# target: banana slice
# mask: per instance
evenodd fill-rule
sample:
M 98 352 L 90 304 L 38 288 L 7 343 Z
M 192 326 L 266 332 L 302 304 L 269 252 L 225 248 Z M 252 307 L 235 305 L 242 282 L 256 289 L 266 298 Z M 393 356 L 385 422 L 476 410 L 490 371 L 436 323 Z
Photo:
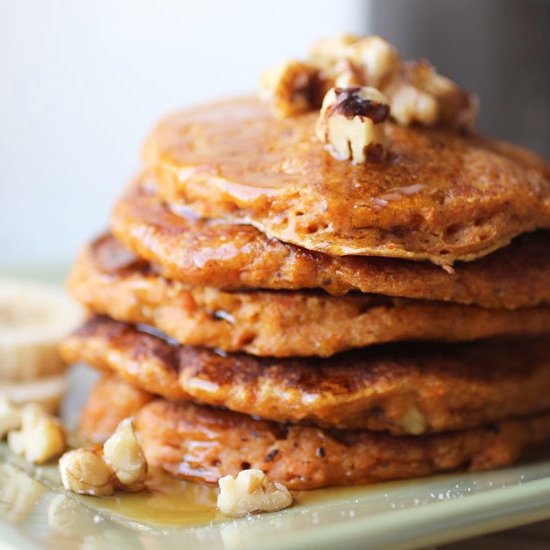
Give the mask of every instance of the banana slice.
M 16 382 L 6 383 L 2 382 L 0 386 L 0 399 L 5 398 L 14 406 L 20 406 L 29 403 L 35 404 L 47 412 L 54 413 L 58 411 L 61 401 L 65 394 L 67 387 L 67 378 L 64 373 L 59 375 L 45 377 L 30 381 Z
M 48 376 L 27 382 L 2 382 L 0 389 L 0 398 L 5 398 L 12 404 L 16 406 L 26 405 L 28 403 L 32 403 L 39 406 L 47 412 L 56 413 L 67 390 L 67 377 L 63 374 L 59 374 L 55 376 Z
M 58 287 L 37 283 L 12 280 L 0 280 L 0 381 L 24 381 L 61 373 L 66 369 L 57 349 L 57 341 L 77 326 L 83 317 L 82 309 L 75 304 Z

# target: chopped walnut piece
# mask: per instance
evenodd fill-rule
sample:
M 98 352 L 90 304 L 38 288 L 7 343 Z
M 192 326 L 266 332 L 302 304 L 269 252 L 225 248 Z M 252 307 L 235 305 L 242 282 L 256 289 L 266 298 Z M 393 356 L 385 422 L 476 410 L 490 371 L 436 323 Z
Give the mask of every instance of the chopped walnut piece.
M 79 494 L 85 494 L 95 496 L 104 496 L 112 494 L 115 488 L 115 483 L 114 474 L 101 455 L 100 450 L 90 448 L 86 449 L 82 448 L 67 452 L 61 458 L 59 462 L 59 467 L 63 485 L 66 489 Z
M 391 105 L 391 115 L 399 124 L 408 125 L 416 122 L 429 126 L 439 125 L 457 129 L 470 127 L 474 124 L 477 112 L 477 102 L 474 97 L 463 90 L 455 83 L 446 77 L 439 74 L 431 64 L 423 60 L 404 62 L 399 72 L 386 87 L 385 92 L 389 97 Z
M 386 40 L 378 36 L 359 37 L 352 35 L 342 35 L 342 36 L 323 39 L 314 44 L 310 52 L 310 61 L 321 68 L 328 74 L 338 74 L 338 65 L 342 66 L 343 61 L 349 64 L 355 74 L 359 76 L 359 81 L 355 85 L 370 86 L 379 88 L 386 78 L 399 68 L 400 58 L 394 47 Z M 334 85 L 339 85 L 336 81 Z
M 389 112 L 389 107 L 385 96 L 375 88 L 359 87 L 333 88 L 325 96 L 316 128 L 316 135 L 318 139 L 327 144 L 331 153 L 340 160 L 350 159 L 357 163 L 361 163 L 367 160 L 380 160 L 384 157 L 387 140 L 384 124 Z
M 147 463 L 134 431 L 131 419 L 127 418 L 121 422 L 114 433 L 107 440 L 103 446 L 103 455 L 105 462 L 109 465 L 117 479 L 124 487 L 127 490 L 141 490 L 144 485 L 145 478 L 147 471 Z
M 415 87 L 409 84 L 399 84 L 395 88 L 391 96 L 391 117 L 398 123 L 404 126 L 417 122 L 427 126 L 435 124 L 438 118 L 439 109 L 436 100 L 430 95 L 421 91 Z
M 315 43 L 310 52 L 307 66 L 312 75 L 309 88 L 309 106 L 306 110 L 320 107 L 320 100 L 331 87 L 369 86 L 377 87 L 390 73 L 399 67 L 399 57 L 396 51 L 389 42 L 377 36 L 361 37 L 348 34 L 322 39 Z
M 311 110 L 319 101 L 318 93 L 315 89 L 318 74 L 318 70 L 311 64 L 295 60 L 291 60 L 278 65 L 263 73 L 260 84 L 260 96 L 267 101 L 271 102 L 276 115 L 285 117 L 294 115 Z
M 330 68 L 339 61 L 348 57 L 349 48 L 358 43 L 362 37 L 351 34 L 343 34 L 341 35 L 326 37 L 318 40 L 311 46 L 308 58 L 311 63 L 323 69 Z
M 309 56 L 309 62 L 321 69 L 321 80 L 329 81 L 332 86 L 340 87 L 345 86 L 371 86 L 379 89 L 399 68 L 400 61 L 398 52 L 390 43 L 379 36 L 369 36 L 361 37 L 349 34 L 321 39 L 312 46 Z
M 381 89 L 389 77 L 399 68 L 400 58 L 395 48 L 386 40 L 378 36 L 368 36 L 361 39 L 350 48 L 350 58 L 353 63 L 360 68 L 363 74 L 364 81 L 364 85 L 372 86 Z
M 81 448 L 65 453 L 58 462 L 64 487 L 76 493 L 98 496 L 112 494 L 117 488 L 126 491 L 138 491 L 144 489 L 147 470 L 147 463 L 134 431 L 131 419 L 127 418 L 120 423 L 114 433 L 107 439 L 102 448 Z
M 8 443 L 13 452 L 22 456 L 28 461 L 38 464 L 42 464 L 55 457 L 60 455 L 64 450 L 66 446 L 66 435 L 61 423 L 58 419 L 51 415 L 44 412 L 38 407 L 34 405 L 26 405 L 21 412 L 21 430 L 8 432 Z
M 320 81 L 326 83 L 325 88 L 326 86 L 341 87 L 361 86 L 363 81 L 360 71 L 348 60 L 342 59 L 329 69 L 321 70 L 320 77 Z
M 428 126 L 439 126 L 455 129 L 469 128 L 474 124 L 477 111 L 477 102 L 475 97 L 463 90 L 454 82 L 438 73 L 429 62 L 421 60 L 403 62 L 395 48 L 386 40 L 378 36 L 361 37 L 347 34 L 320 40 L 314 44 L 306 62 L 293 61 L 267 72 L 263 82 L 263 97 L 271 101 L 277 115 L 285 117 L 319 108 L 321 99 L 331 87 L 369 86 L 377 88 L 388 97 L 391 108 L 391 117 L 400 125 L 422 124 Z
M 230 475 L 224 477 L 219 480 L 220 491 L 217 502 L 218 508 L 221 512 L 229 516 L 240 517 L 255 512 L 271 512 L 283 509 L 291 505 L 293 501 L 293 497 L 286 487 L 279 483 L 269 483 L 263 471 L 254 469 L 240 471 L 235 479 Z

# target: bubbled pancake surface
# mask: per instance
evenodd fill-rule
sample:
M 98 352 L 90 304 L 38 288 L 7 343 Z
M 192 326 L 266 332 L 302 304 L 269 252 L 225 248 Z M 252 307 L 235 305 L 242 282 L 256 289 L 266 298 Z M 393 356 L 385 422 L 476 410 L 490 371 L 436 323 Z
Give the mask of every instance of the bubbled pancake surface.
M 289 357 L 294 356 L 329 356 L 340 351 L 392 341 L 423 340 L 465 341 L 498 335 L 550 334 L 550 307 L 544 306 L 514 310 L 498 310 L 443 302 L 386 297 L 378 295 L 351 294 L 337 298 L 322 292 L 263 291 L 227 292 L 212 288 L 190 287 L 159 275 L 159 269 L 135 257 L 111 236 L 107 235 L 98 239 L 83 250 L 68 280 L 68 287 L 74 297 L 92 311 L 124 322 L 150 324 L 182 344 L 217 348 L 232 352 L 243 351 L 261 356 Z
M 422 437 L 397 437 L 375 432 L 355 430 L 329 430 L 299 425 L 293 426 L 255 419 L 238 413 L 185 403 L 174 403 L 159 399 L 149 403 L 135 413 L 133 423 L 149 465 L 162 468 L 174 476 L 193 481 L 215 482 L 227 474 L 235 475 L 244 468 L 257 468 L 263 470 L 271 481 L 280 482 L 292 490 L 311 489 L 333 485 L 348 485 L 422 476 L 462 468 L 481 470 L 504 466 L 517 460 L 527 446 L 544 442 L 550 437 L 550 414 L 546 413 L 521 419 L 505 420 L 488 426 Z M 106 387 L 101 391 L 94 391 L 86 407 L 100 412 L 102 407 L 110 407 L 110 401 L 102 402 L 98 396 L 109 392 L 110 378 L 98 382 Z M 89 421 L 81 432 L 92 441 L 101 439 L 94 429 L 94 421 Z M 95 415 L 98 423 L 103 426 L 100 416 Z M 114 382 L 116 391 L 120 382 Z M 122 392 L 123 399 L 130 394 Z
M 279 289 L 322 288 L 334 295 L 354 291 L 403 297 L 472 303 L 491 308 L 519 308 L 550 302 L 550 232 L 540 232 L 516 238 L 509 246 L 474 262 L 455 264 L 453 272 L 449 273 L 430 263 L 371 257 L 333 257 L 270 239 L 250 225 L 233 225 L 217 220 L 202 220 L 178 216 L 170 212 L 160 201 L 150 180 L 144 178 L 131 186 L 115 206 L 112 217 L 112 229 L 116 237 L 139 256 L 161 267 L 166 276 L 194 286 L 208 286 L 227 289 L 252 288 Z
M 221 354 L 205 349 L 181 346 L 128 325 L 97 316 L 62 342 L 61 351 L 66 361 L 87 363 L 101 370 L 115 372 L 131 384 L 170 400 L 191 400 L 273 420 L 313 423 L 328 427 L 386 430 L 396 434 L 452 430 L 491 422 L 513 415 L 524 415 L 550 408 L 550 339 L 544 337 L 522 341 L 512 340 L 453 345 L 415 344 L 377 347 L 324 359 L 286 359 L 259 358 L 244 354 Z
M 317 112 L 282 119 L 274 118 L 268 107 L 254 98 L 243 98 L 204 105 L 176 113 L 160 122 L 147 141 L 144 150 L 144 164 L 155 173 L 160 193 L 167 202 L 183 204 L 201 216 L 226 218 L 239 222 L 251 223 L 270 236 L 310 249 L 333 255 L 364 255 L 429 260 L 437 264 L 450 265 L 457 260 L 473 260 L 506 245 L 515 236 L 527 231 L 550 227 L 550 167 L 542 158 L 516 147 L 479 136 L 440 130 L 387 124 L 391 147 L 387 162 L 359 164 L 336 160 L 314 136 Z

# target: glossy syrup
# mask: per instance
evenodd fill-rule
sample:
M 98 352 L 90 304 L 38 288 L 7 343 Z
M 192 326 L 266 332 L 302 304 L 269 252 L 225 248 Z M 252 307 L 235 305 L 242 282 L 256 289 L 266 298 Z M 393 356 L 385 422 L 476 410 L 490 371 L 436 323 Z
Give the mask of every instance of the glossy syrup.
M 188 482 L 172 478 L 159 472 L 154 477 L 149 484 L 149 491 L 137 493 L 120 493 L 113 496 L 94 500 L 94 507 L 107 512 L 124 520 L 159 526 L 188 526 L 203 525 L 221 518 L 216 508 L 217 490 L 215 486 Z
M 93 500 L 94 507 L 117 517 L 122 520 L 155 526 L 176 527 L 185 527 L 198 526 L 228 519 L 217 511 L 216 504 L 218 491 L 217 486 L 194 483 L 177 480 L 164 475 L 158 475 L 148 492 L 129 494 L 123 493 L 110 497 Z M 294 506 L 306 506 L 316 504 L 335 499 L 353 499 L 365 493 L 365 486 L 354 486 L 294 492 L 295 501 Z

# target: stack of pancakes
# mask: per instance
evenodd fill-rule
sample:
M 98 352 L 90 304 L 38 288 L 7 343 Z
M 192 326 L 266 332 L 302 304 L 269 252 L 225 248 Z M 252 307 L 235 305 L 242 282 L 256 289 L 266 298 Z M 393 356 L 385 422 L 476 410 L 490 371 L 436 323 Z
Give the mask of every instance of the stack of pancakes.
M 251 97 L 211 104 L 178 113 L 158 124 L 144 148 L 144 171 L 114 207 L 110 232 L 85 247 L 69 279 L 70 292 L 93 313 L 88 322 L 61 345 L 66 360 L 89 364 L 105 373 L 84 407 L 81 423 L 82 434 L 95 441 L 106 439 L 121 419 L 131 415 L 149 463 L 185 479 L 209 481 L 251 467 L 263 470 L 270 479 L 298 489 L 417 476 L 459 468 L 485 469 L 509 464 L 528 446 L 550 438 L 550 234 L 542 231 L 550 226 L 550 167 L 542 159 L 510 145 L 474 135 L 387 123 L 392 152 L 386 162 L 361 165 L 336 160 L 313 138 L 317 112 L 278 120 L 267 106 Z

